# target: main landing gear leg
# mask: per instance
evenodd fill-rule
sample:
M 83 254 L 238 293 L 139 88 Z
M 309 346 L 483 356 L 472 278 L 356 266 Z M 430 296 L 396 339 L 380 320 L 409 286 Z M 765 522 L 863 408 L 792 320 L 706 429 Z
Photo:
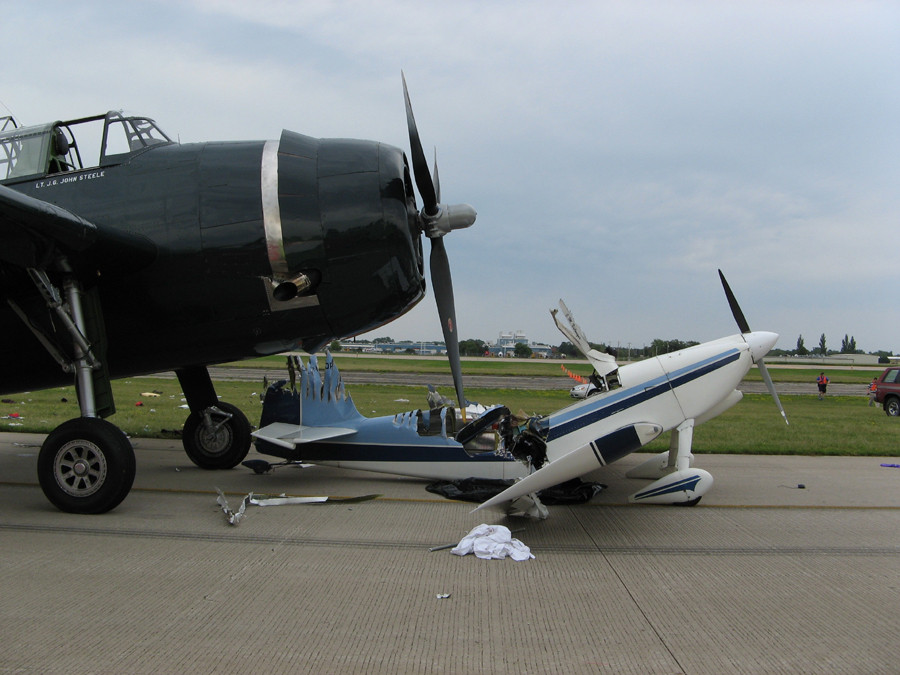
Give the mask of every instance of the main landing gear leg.
M 71 361 L 55 350 L 49 350 L 67 372 L 74 372 L 81 416 L 63 423 L 50 433 L 42 445 L 38 458 L 38 480 L 49 501 L 62 510 L 70 513 L 97 514 L 112 510 L 126 497 L 133 483 L 136 471 L 135 455 L 129 440 L 116 426 L 97 416 L 94 371 L 102 369 L 87 339 L 87 310 L 83 301 L 83 289 L 73 276 L 66 276 L 63 286 L 65 300 L 43 270 L 30 269 L 29 273 L 50 309 L 54 311 L 72 340 L 74 357 Z M 87 303 L 95 325 L 100 321 L 98 304 Z M 104 377 L 101 384 L 108 390 L 108 378 Z
M 251 442 L 250 425 L 245 415 L 234 405 L 219 401 L 207 369 L 203 366 L 191 366 L 175 370 L 191 412 L 184 425 L 182 439 L 186 453 L 193 463 L 203 469 L 229 469 L 239 464 L 248 454 Z

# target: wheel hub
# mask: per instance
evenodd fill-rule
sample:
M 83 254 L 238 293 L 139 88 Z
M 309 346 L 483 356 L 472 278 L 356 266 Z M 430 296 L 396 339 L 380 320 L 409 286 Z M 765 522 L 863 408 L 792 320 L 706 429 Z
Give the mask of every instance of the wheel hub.
M 198 435 L 199 445 L 208 453 L 212 455 L 222 454 L 228 450 L 232 442 L 230 430 L 227 425 L 223 424 L 207 429 L 200 428 Z
M 59 487 L 66 493 L 75 497 L 85 497 L 95 493 L 102 487 L 105 481 L 108 469 L 106 457 L 97 445 L 91 442 L 83 440 L 75 440 L 63 445 L 57 453 L 54 462 L 54 477 Z

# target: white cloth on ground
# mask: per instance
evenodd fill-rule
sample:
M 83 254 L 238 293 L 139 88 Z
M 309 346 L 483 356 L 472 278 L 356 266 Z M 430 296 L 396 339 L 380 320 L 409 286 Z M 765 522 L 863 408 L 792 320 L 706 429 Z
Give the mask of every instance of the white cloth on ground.
M 468 533 L 451 552 L 456 555 L 463 556 L 473 552 L 480 559 L 501 559 L 509 557 L 516 561 L 532 560 L 535 556 L 530 552 L 529 547 L 511 536 L 511 532 L 506 526 L 481 524 Z

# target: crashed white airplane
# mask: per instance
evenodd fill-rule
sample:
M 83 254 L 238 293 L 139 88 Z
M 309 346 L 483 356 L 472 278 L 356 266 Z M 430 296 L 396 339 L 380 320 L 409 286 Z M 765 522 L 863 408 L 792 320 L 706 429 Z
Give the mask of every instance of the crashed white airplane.
M 537 502 L 536 492 L 591 473 L 637 450 L 665 432 L 671 432 L 670 449 L 628 472 L 628 477 L 654 481 L 632 494 L 630 501 L 660 504 L 696 504 L 714 482 L 709 472 L 692 467 L 691 445 L 694 426 L 715 417 L 737 403 L 743 397 L 736 388 L 753 364 L 757 365 L 783 417 L 784 412 L 762 359 L 778 340 L 776 333 L 751 331 L 723 275 L 719 274 L 740 333 L 675 352 L 619 367 L 613 356 L 594 351 L 562 301 L 560 305 L 569 325 L 559 322 L 556 310 L 551 312 L 560 331 L 592 362 L 597 393 L 548 416 L 517 421 L 503 405 L 491 409 L 457 431 L 454 409 L 445 406 L 370 419 L 359 414 L 345 390 L 329 354 L 323 380 L 312 357 L 309 369 L 303 369 L 296 413 L 292 423 L 276 420 L 255 432 L 258 451 L 290 460 L 445 480 L 471 477 L 520 480 L 481 505 L 479 509 L 527 497 Z

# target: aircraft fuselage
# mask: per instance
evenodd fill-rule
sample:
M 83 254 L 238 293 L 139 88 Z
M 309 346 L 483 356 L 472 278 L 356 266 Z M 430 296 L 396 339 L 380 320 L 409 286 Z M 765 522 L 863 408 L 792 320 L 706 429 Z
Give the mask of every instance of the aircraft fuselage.
M 117 268 L 114 249 L 90 275 L 102 308 L 109 373 L 113 378 L 246 358 L 301 347 L 313 349 L 333 339 L 370 330 L 406 312 L 425 295 L 419 232 L 414 229 L 415 202 L 403 151 L 385 144 L 355 140 L 315 139 L 285 130 L 279 141 L 160 144 L 86 169 L 5 181 L 4 186 L 74 213 L 106 232 L 122 231 L 145 238 L 150 260 L 136 270 L 125 255 Z M 0 304 L 0 349 L 8 356 L 0 371 L 0 392 L 65 385 L 72 382 L 6 302 Z M 6 294 L 32 317 L 48 315 L 43 300 L 22 269 L 0 263 Z M 312 284 L 295 297 L 279 301 L 274 293 L 279 284 L 303 274 Z M 39 327 L 52 339 L 57 330 L 51 317 Z

